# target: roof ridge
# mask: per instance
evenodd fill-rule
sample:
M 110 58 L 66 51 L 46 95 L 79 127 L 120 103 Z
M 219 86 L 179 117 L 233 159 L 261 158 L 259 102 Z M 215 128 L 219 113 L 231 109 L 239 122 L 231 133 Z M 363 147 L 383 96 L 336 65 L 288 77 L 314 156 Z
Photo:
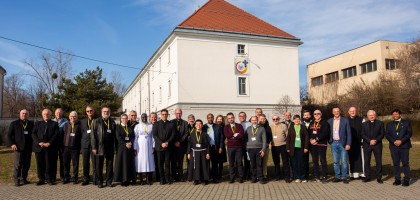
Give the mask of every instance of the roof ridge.
M 194 16 L 195 16 L 196 12 L 197 14 L 198 12 L 199 11 L 208 4 L 212 1 L 213 1 L 215 0 L 210 0 L 208 1 L 202 6 L 198 9 L 192 14 L 187 18 L 181 22 L 178 26 L 179 26 Z

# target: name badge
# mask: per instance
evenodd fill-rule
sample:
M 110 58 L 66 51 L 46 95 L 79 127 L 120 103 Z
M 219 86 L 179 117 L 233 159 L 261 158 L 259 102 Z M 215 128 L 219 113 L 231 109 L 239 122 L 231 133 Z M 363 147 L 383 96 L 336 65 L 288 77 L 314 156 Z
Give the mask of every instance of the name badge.
M 196 147 L 201 148 L 201 144 L 196 144 Z
M 125 140 L 128 141 L 129 141 L 129 137 L 125 137 Z
M 91 130 L 87 130 L 87 134 L 90 134 L 91 132 Z
M 300 141 L 302 139 L 299 137 L 295 139 L 297 140 L 295 141 Z
M 396 135 L 399 135 L 399 132 L 396 132 Z
M 274 134 L 273 138 L 276 139 L 279 137 L 275 135 Z
M 313 134 L 317 134 L 317 131 L 313 131 Z
M 28 135 L 28 131 L 24 131 L 24 135 Z
M 75 133 L 70 133 L 70 136 L 73 137 L 75 136 Z
M 107 133 L 111 133 L 111 130 L 109 129 L 107 129 Z
M 256 141 L 256 137 L 252 137 L 251 139 L 252 141 Z

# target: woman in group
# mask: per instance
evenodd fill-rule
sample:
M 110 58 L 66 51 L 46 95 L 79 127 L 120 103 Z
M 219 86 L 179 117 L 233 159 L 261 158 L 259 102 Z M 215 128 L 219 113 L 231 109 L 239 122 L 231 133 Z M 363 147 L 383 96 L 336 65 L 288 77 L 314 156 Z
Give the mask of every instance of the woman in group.
M 287 151 L 291 157 L 292 163 L 292 169 L 294 178 L 296 183 L 304 182 L 308 182 L 305 178 L 305 154 L 308 153 L 309 141 L 308 133 L 305 125 L 300 125 L 300 116 L 296 114 L 293 118 L 294 125 L 289 127 L 288 132 L 286 139 L 286 147 Z
M 195 128 L 191 134 L 190 140 L 189 140 L 187 153 L 188 157 L 190 166 L 189 166 L 192 171 L 193 179 L 193 184 L 196 185 L 201 182 L 204 186 L 208 184 L 209 176 L 209 170 L 210 148 L 210 138 L 207 133 L 202 131 L 203 123 L 200 119 L 195 121 Z
M 128 120 L 128 116 L 124 113 L 121 117 L 121 124 L 116 126 L 116 137 L 118 144 L 117 155 L 115 164 L 115 168 L 114 177 L 116 182 L 121 182 L 121 186 L 128 186 L 130 181 L 134 179 L 135 175 L 135 170 L 134 159 L 135 153 L 133 149 L 133 144 L 135 135 L 134 134 L 133 129 L 128 128 L 127 124 Z
M 222 177 L 223 167 L 223 163 L 227 162 L 227 154 L 225 146 L 223 149 L 222 147 L 222 153 L 221 153 L 218 166 L 219 166 L 218 172 L 219 178 L 218 176 L 218 181 L 221 181 Z M 225 120 L 223 116 L 222 115 L 218 115 L 215 120 L 215 124 L 219 126 L 223 136 L 224 138 L 224 132 L 223 134 L 225 124 Z
M 152 180 L 153 172 L 155 171 L 155 167 L 153 151 L 154 145 L 154 140 L 152 136 L 152 130 L 153 124 L 147 122 L 147 116 L 144 112 L 141 116 L 141 122 L 135 126 L 134 133 L 135 133 L 134 148 L 136 153 L 135 162 L 135 168 L 140 180 L 139 184 L 142 185 L 149 184 L 147 185 L 152 185 Z M 143 180 L 143 173 L 146 177 L 146 181 Z

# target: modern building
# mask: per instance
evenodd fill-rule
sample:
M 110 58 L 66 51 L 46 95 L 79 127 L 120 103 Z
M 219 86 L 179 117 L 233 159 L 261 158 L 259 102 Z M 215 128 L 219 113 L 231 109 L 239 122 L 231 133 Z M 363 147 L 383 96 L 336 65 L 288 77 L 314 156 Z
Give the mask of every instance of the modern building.
M 147 62 L 123 95 L 123 110 L 127 112 L 133 110 L 142 113 L 158 112 L 163 109 L 168 109 L 170 114 L 174 118 L 174 109 L 178 107 L 183 109 L 185 119 L 188 114 L 194 114 L 197 118 L 206 119 L 206 115 L 211 112 L 215 115 L 233 112 L 245 111 L 250 117 L 254 112 L 255 108 L 261 107 L 268 116 L 275 112 L 275 107 L 281 97 L 287 95 L 295 102 L 294 106 L 298 107 L 300 103 L 299 86 L 298 46 L 302 44 L 300 39 L 266 22 L 223 0 L 210 0 L 175 28 Z
M 308 96 L 315 104 L 325 104 L 337 99 L 337 95 L 343 95 L 350 89 L 353 84 L 363 81 L 368 85 L 378 79 L 381 73 L 382 74 L 398 68 L 398 62 L 395 54 L 409 43 L 379 40 L 344 52 L 328 58 L 307 65 Z
M 4 83 L 4 76 L 6 75 L 6 71 L 0 64 L 0 89 L 1 87 L 0 96 L 1 94 L 0 103 L 0 118 L 4 117 L 3 116 L 3 99 Z

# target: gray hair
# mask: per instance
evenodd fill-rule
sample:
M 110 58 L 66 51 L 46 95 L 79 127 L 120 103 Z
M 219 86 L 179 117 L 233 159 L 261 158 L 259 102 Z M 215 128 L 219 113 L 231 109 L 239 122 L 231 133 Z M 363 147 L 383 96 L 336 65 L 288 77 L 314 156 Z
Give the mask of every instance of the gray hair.
M 137 114 L 137 112 L 133 110 L 132 110 L 128 113 L 133 113 Z
M 128 118 L 128 115 L 127 114 L 123 114 L 119 117 L 121 118 L 124 117 L 124 116 Z
M 195 116 L 192 114 L 191 114 L 187 116 L 189 117 L 187 118 L 191 118 L 195 119 Z
M 76 111 L 71 111 L 69 114 L 69 118 L 72 114 L 73 115 L 77 117 L 78 117 L 78 115 Z
M 368 116 L 370 114 L 368 113 L 373 113 L 376 117 L 376 112 L 373 110 L 369 110 L 367 113 Z

